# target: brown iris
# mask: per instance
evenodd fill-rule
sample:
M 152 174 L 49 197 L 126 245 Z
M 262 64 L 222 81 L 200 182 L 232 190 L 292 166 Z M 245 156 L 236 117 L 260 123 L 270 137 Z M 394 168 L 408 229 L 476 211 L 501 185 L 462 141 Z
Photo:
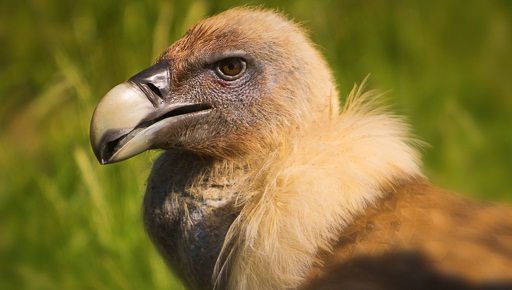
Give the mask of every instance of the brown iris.
M 217 74 L 222 78 L 226 80 L 235 80 L 239 78 L 245 71 L 246 67 L 246 63 L 243 59 L 239 58 L 230 58 L 219 61 L 216 67 Z

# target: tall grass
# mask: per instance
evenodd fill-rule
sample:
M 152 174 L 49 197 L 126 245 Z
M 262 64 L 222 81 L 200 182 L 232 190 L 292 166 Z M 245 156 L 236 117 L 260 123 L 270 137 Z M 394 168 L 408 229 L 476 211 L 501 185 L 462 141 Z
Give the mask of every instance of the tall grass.
M 234 1 L 137 1 L 15 1 L 0 10 L 0 289 L 181 289 L 180 284 L 167 269 L 145 236 L 139 215 L 145 182 L 154 153 L 148 153 L 119 164 L 102 167 L 95 160 L 88 142 L 88 127 L 92 111 L 99 98 L 113 86 L 151 64 L 168 45 L 182 34 L 190 24 L 203 17 L 239 4 Z M 416 134 L 432 145 L 425 152 L 425 172 L 435 183 L 476 197 L 501 201 L 512 201 L 512 129 L 512 3 L 505 1 L 329 1 L 318 2 L 290 0 L 264 6 L 278 8 L 305 24 L 333 67 L 342 93 L 347 94 L 352 85 L 371 73 L 371 87 L 389 91 L 388 98 L 398 111 L 410 119 Z M 257 5 L 264 1 L 251 1 Z

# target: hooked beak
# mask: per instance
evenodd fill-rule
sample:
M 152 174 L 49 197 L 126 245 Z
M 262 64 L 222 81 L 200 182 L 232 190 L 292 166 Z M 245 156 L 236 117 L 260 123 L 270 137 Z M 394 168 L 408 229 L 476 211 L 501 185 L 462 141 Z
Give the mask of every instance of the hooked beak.
M 210 111 L 211 106 L 207 104 L 195 103 L 188 101 L 181 101 L 173 97 L 171 93 L 171 77 L 170 64 L 167 60 L 163 60 L 130 78 L 127 82 L 117 85 L 104 96 L 95 109 L 90 126 L 90 139 L 93 150 L 98 160 L 102 164 L 112 163 L 124 160 L 136 155 L 146 150 L 159 148 L 166 143 L 164 132 L 177 128 L 185 122 L 190 121 L 205 114 Z

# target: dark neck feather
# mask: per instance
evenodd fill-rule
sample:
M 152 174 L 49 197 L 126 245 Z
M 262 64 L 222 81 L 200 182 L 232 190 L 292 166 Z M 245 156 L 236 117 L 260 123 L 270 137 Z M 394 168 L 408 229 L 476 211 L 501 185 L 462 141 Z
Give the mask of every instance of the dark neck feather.
M 240 170 L 227 168 L 214 159 L 202 158 L 187 152 L 165 152 L 156 160 L 149 178 L 143 206 L 144 223 L 147 231 L 153 242 L 168 264 L 190 289 L 208 289 L 212 288 L 211 276 L 227 231 L 238 213 L 234 205 L 234 199 L 236 195 L 233 184 L 237 180 L 236 176 L 241 176 Z

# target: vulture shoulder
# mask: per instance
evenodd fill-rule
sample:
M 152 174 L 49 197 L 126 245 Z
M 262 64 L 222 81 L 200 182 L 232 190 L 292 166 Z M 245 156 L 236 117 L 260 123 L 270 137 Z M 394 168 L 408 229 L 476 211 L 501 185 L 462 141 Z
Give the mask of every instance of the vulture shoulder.
M 164 259 L 189 289 L 512 289 L 512 210 L 474 202 L 431 186 L 420 171 L 420 157 L 406 121 L 378 105 L 376 93 L 356 86 L 343 106 L 339 105 L 337 90 L 329 66 L 301 28 L 276 12 L 245 7 L 232 9 L 197 23 L 165 51 L 157 63 L 135 75 L 106 94 L 96 108 L 91 123 L 91 145 L 101 164 L 122 161 L 151 148 L 165 151 L 155 161 L 148 181 L 143 207 L 144 223 L 149 236 Z
M 365 210 L 364 214 L 357 217 L 342 233 L 332 249 L 322 254 L 323 263 L 311 269 L 308 275 L 308 282 L 303 285 L 301 289 L 440 289 L 512 289 L 511 273 L 512 264 L 512 212 L 509 207 L 490 203 L 480 203 L 436 187 L 422 179 L 398 184 L 379 201 Z

